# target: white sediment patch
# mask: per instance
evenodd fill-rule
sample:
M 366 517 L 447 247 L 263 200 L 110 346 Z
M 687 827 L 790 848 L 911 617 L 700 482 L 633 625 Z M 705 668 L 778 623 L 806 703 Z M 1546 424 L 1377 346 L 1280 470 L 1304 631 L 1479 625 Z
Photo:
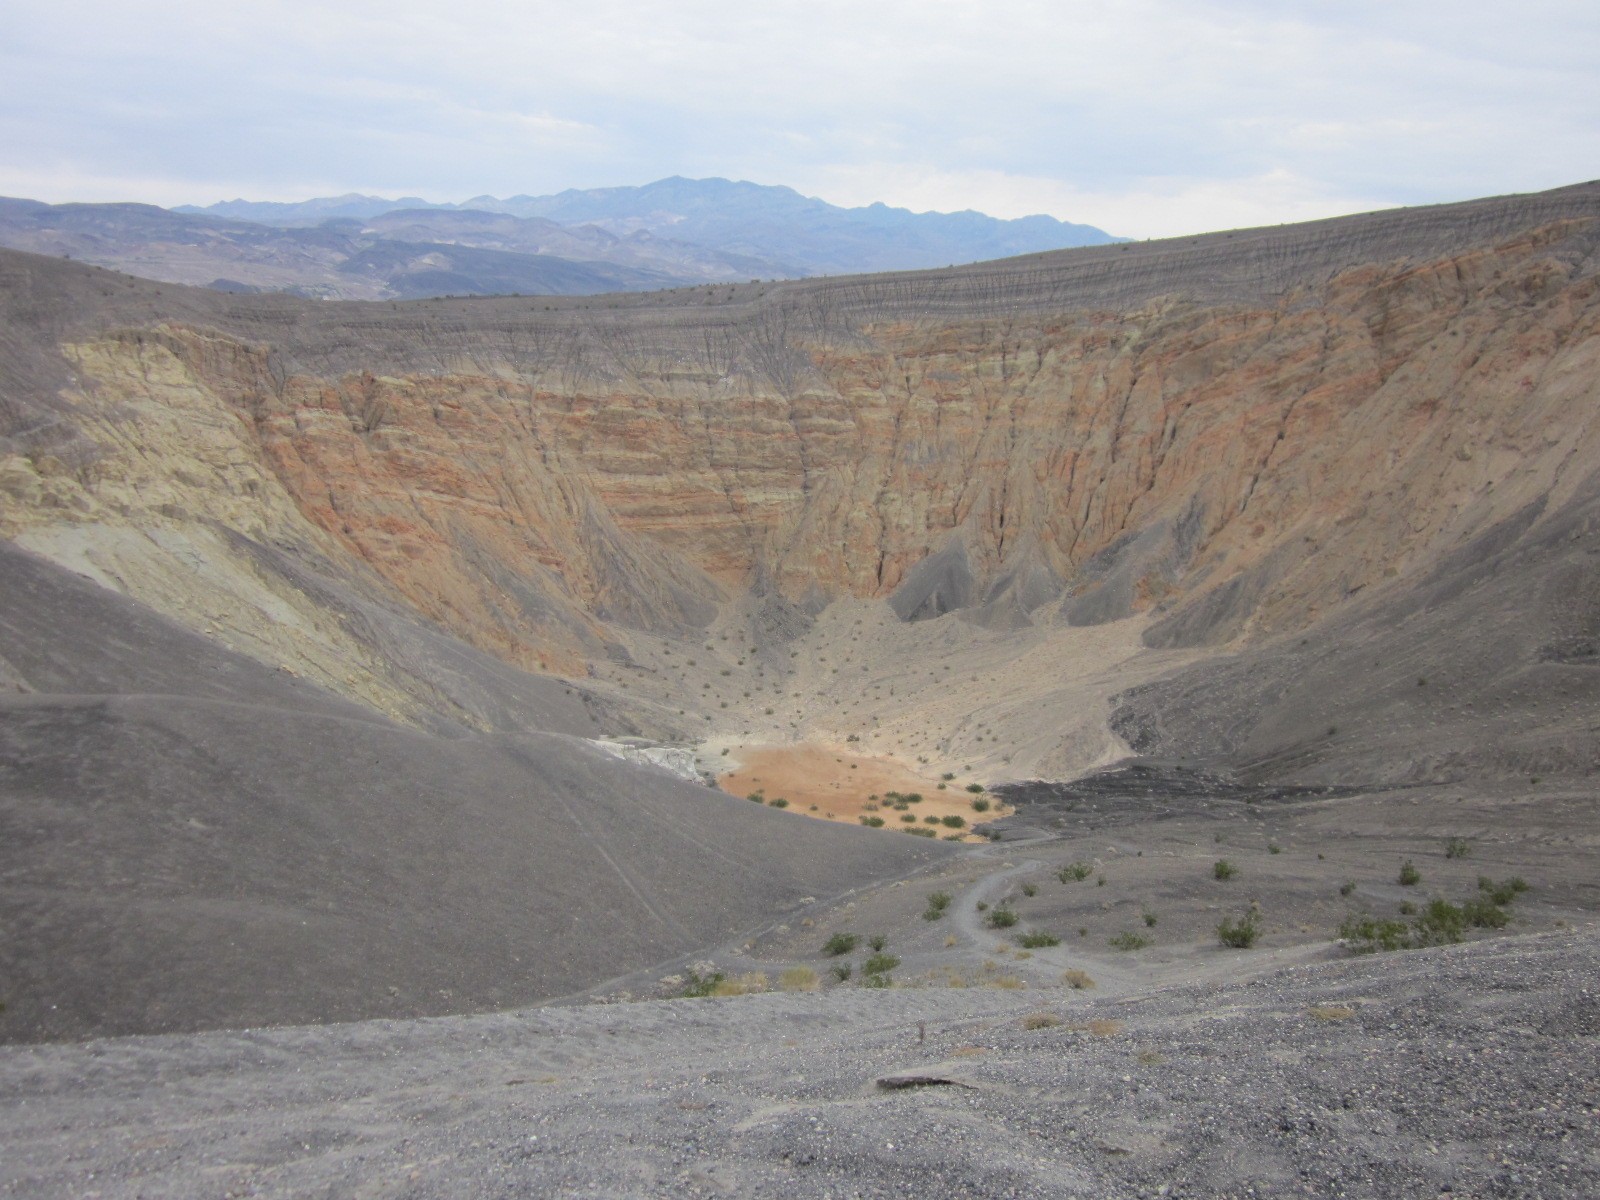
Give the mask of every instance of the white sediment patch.
M 651 744 L 639 739 L 586 739 L 603 751 L 626 761 L 663 770 L 677 777 L 698 783 L 704 782 L 705 777 L 697 764 L 694 750 L 688 747 Z

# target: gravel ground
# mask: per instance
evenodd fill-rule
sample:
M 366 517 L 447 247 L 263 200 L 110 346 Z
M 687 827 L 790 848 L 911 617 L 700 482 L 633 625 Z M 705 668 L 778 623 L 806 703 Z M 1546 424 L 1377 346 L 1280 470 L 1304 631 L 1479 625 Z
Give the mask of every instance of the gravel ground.
M 1121 1196 L 1594 1197 L 1600 1186 L 1600 936 L 1562 932 L 1298 967 L 1256 979 L 1099 999 L 1068 990 L 861 989 L 522 1011 L 496 1015 L 12 1047 L 0 1052 L 0 1193 L 43 1197 L 396 1196 Z M 878 1081 L 906 1072 L 948 1081 L 888 1090 Z

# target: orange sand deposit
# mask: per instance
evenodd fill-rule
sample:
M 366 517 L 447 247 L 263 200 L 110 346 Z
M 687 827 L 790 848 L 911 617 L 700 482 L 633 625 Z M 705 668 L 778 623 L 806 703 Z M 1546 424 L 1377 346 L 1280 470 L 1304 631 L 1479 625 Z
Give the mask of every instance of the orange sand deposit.
M 871 794 L 882 796 L 888 792 L 920 793 L 925 799 L 908 810 L 921 825 L 925 816 L 961 815 L 969 822 L 991 819 L 1003 811 L 998 807 L 980 815 L 971 809 L 972 795 L 964 790 L 969 779 L 958 778 L 939 791 L 938 780 L 926 779 L 893 759 L 857 756 L 816 745 L 736 747 L 729 752 L 733 769 L 719 778 L 719 784 L 726 792 L 743 797 L 760 790 L 768 800 L 785 797 L 790 811 L 853 824 L 867 812 Z M 901 814 L 884 805 L 876 811 L 890 828 L 902 825 Z M 940 836 L 952 831 L 940 826 Z

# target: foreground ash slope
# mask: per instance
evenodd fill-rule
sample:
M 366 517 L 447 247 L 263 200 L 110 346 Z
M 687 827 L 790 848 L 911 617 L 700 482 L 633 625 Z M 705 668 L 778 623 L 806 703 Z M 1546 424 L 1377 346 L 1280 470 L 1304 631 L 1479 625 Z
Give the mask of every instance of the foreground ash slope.
M 3 843 L 0 1039 L 27 1040 L 468 1011 L 511 1006 L 579 989 L 722 940 L 808 897 L 829 895 L 940 858 L 942 847 L 783 815 L 612 758 L 568 734 L 537 732 L 470 737 L 421 732 L 218 646 L 137 604 L 13 547 L 0 548 L 0 809 Z M 501 699 L 528 726 L 593 733 L 594 716 L 567 688 L 523 675 L 520 690 Z
M 0 1050 L 0 1178 L 26 1196 L 361 1195 L 419 1197 L 565 1195 L 1177 1197 L 1262 1195 L 1592 1197 L 1600 1187 L 1593 1080 L 1600 1074 L 1599 954 L 1594 936 L 1566 933 L 1321 965 L 1255 979 L 1091 1003 L 984 991 L 880 991 L 555 1009 L 479 1017 Z M 952 1080 L 957 1085 L 884 1092 L 874 1080 L 908 1070 Z M 1061 1023 L 1031 1030 L 1021 1018 L 1042 1011 Z

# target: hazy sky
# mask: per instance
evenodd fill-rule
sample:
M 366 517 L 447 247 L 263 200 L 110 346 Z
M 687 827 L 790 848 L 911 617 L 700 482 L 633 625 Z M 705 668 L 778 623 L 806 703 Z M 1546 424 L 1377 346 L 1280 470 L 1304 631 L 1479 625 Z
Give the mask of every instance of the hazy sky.
M 679 2 L 499 0 L 205 0 L 6 0 L 0 7 L 0 193 L 54 201 L 132 199 L 168 204 L 235 198 L 292 199 L 354 191 L 450 200 L 713 175 L 787 185 L 836 203 L 1051 214 L 1131 236 L 1153 236 L 1555 186 L 1600 176 L 1600 4 L 1593 0 L 1311 0 L 1136 0 L 1132 2 L 683 0 Z

